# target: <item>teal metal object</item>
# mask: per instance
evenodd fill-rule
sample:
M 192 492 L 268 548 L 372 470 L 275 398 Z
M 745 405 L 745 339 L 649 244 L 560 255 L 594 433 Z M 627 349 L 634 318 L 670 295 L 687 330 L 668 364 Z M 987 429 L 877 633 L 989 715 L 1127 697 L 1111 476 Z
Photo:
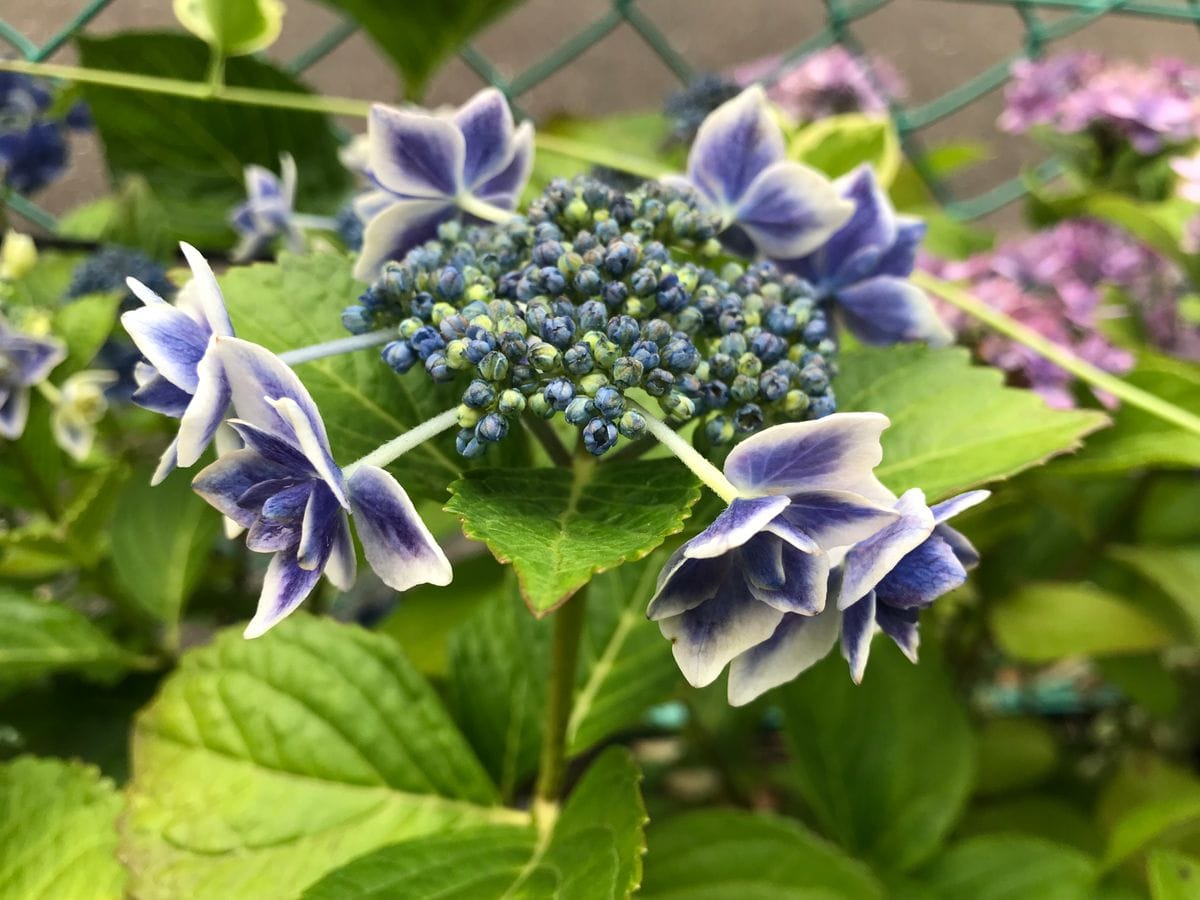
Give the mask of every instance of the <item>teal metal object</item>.
M 1021 177 L 1005 181 L 971 197 L 961 197 L 927 164 L 920 140 L 920 131 L 1005 85 L 1012 63 L 1019 58 L 1038 58 L 1053 48 L 1053 43 L 1076 32 L 1104 15 L 1134 16 L 1200 26 L 1200 0 L 1179 0 L 1173 3 L 1160 0 L 944 0 L 1010 8 L 1024 27 L 1022 50 L 932 100 L 913 106 L 894 104 L 890 111 L 906 156 L 934 196 L 954 218 L 974 220 L 1022 197 L 1027 189 Z M 695 71 L 662 30 L 642 11 L 637 0 L 612 0 L 608 9 L 523 71 L 508 77 L 474 45 L 466 44 L 459 53 L 461 60 L 485 81 L 503 91 L 518 112 L 522 96 L 568 65 L 616 29 L 627 25 L 641 37 L 646 46 L 684 83 Z M 793 62 L 817 50 L 839 43 L 861 53 L 853 28 L 858 21 L 887 5 L 891 0 L 825 0 L 825 26 L 783 53 L 777 68 L 764 80 L 769 83 L 779 78 Z M 25 60 L 40 62 L 49 59 L 114 0 L 91 0 L 44 43 L 38 44 L 0 17 L 0 46 L 8 44 Z M 328 55 L 358 30 L 354 21 L 342 20 L 287 64 L 288 70 L 298 75 Z M 54 218 L 30 199 L 9 193 L 2 201 L 42 227 L 53 228 Z M 1036 168 L 1043 178 L 1057 171 L 1058 162 L 1051 157 Z M 1042 18 L 1043 13 L 1053 14 L 1053 21 Z

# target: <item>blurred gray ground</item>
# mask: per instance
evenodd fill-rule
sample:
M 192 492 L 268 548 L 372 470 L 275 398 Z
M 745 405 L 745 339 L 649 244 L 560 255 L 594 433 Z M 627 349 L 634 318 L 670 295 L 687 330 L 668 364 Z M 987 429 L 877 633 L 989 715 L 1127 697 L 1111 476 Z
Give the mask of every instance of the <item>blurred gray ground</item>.
M 1015 9 L 956 0 L 895 0 L 853 26 L 854 33 L 870 50 L 888 59 L 909 82 L 911 103 L 930 100 L 1020 48 L 1024 32 Z M 822 28 L 825 5 L 815 0 L 641 0 L 639 8 L 665 32 L 677 50 L 699 70 L 723 70 L 742 62 L 790 48 Z M 522 98 L 523 107 L 538 118 L 560 113 L 587 116 L 656 107 L 679 83 L 630 26 L 625 25 Z M 475 44 L 507 74 L 519 72 L 606 11 L 608 0 L 528 0 L 477 36 Z M 1026 139 L 1001 135 L 994 125 L 1003 99 L 997 91 L 921 132 L 926 145 L 967 140 L 988 144 L 990 160 L 955 178 L 954 188 L 969 195 L 1003 180 L 1040 156 Z M 1200 60 L 1200 30 L 1188 25 L 1110 14 L 1057 44 L 1057 48 L 1094 49 L 1120 57 L 1144 61 L 1163 54 Z M 400 97 L 398 79 L 368 39 L 356 35 L 310 70 L 306 78 L 315 89 L 332 94 L 387 101 Z M 56 214 L 106 192 L 99 150 L 93 137 L 76 137 L 71 172 L 36 198 Z M 83 0 L 0 0 L 0 14 L 35 40 L 44 40 L 83 6 Z M 285 60 L 302 50 L 337 21 L 333 13 L 311 0 L 288 0 L 283 35 L 269 55 Z M 95 34 L 131 28 L 176 28 L 169 0 L 117 0 L 88 27 Z M 455 58 L 435 78 L 427 99 L 430 103 L 459 102 L 482 85 L 478 76 Z M 1010 225 L 1017 219 L 1011 211 L 996 216 L 997 225 Z M 74 61 L 68 47 L 55 60 Z M 346 122 L 348 128 L 361 129 L 361 122 Z

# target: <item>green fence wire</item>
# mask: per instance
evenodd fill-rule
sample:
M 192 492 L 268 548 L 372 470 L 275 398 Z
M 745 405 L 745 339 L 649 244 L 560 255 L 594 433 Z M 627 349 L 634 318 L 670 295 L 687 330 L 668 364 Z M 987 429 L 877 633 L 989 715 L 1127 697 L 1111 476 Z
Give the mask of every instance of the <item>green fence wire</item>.
M 907 158 L 933 195 L 951 215 L 964 221 L 981 217 L 1021 197 L 1026 189 L 1024 180 L 1017 176 L 972 197 L 960 197 L 929 164 L 920 142 L 920 131 L 1005 85 L 1013 62 L 1024 57 L 1039 58 L 1050 50 L 1053 43 L 1076 32 L 1105 15 L 1124 15 L 1194 24 L 1200 29 L 1200 0 L 1153 2 L 1146 0 L 945 0 L 1011 8 L 1023 27 L 1024 37 L 1019 51 L 932 100 L 911 106 L 893 102 L 889 110 Z M 611 0 L 610 8 L 523 71 L 508 77 L 474 45 L 467 44 L 459 50 L 461 59 L 486 82 L 500 89 L 519 112 L 522 96 L 565 67 L 620 26 L 628 26 L 639 35 L 653 54 L 685 84 L 695 71 L 662 30 L 641 10 L 638 0 Z M 793 63 L 811 53 L 837 43 L 855 52 L 863 52 L 854 32 L 854 24 L 888 4 L 891 0 L 824 0 L 825 26 L 784 53 L 773 72 L 764 79 L 768 84 L 780 77 Z M 91 0 L 43 44 L 38 44 L 0 17 L 0 38 L 28 61 L 42 62 L 50 58 L 115 0 Z M 344 19 L 288 63 L 288 70 L 298 75 L 322 59 L 359 30 L 355 22 Z M 4 200 L 15 212 L 52 231 L 55 218 L 30 199 L 10 192 Z M 1049 158 L 1034 170 L 1041 177 L 1051 177 L 1058 169 L 1057 159 Z

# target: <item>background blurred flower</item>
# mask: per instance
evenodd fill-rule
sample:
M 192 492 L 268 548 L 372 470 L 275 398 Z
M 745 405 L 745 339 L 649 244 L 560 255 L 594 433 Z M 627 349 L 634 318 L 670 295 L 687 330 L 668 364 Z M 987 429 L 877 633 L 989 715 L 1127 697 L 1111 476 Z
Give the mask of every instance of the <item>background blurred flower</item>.
M 84 128 L 91 124 L 82 106 L 73 108 L 62 118 L 50 117 L 54 96 L 41 80 L 13 72 L 0 72 L 0 180 L 8 187 L 26 193 L 36 191 L 58 177 L 64 171 L 68 159 L 67 132 L 69 128 Z
M 286 153 L 280 155 L 280 176 L 259 165 L 246 166 L 244 174 L 247 199 L 233 210 L 229 220 L 240 239 L 232 254 L 235 261 L 245 261 L 258 257 L 277 239 L 282 237 L 291 252 L 302 252 L 304 248 L 303 235 L 295 220 L 294 204 L 297 176 L 296 165 L 291 155 Z
M 119 378 L 115 372 L 104 370 L 87 370 L 70 375 L 58 388 L 58 396 L 51 418 L 52 432 L 57 444 L 77 461 L 83 461 L 88 456 L 94 443 L 97 424 L 102 420 L 108 409 L 108 402 L 104 393 Z
M 38 338 L 18 332 L 0 318 L 0 437 L 15 441 L 24 431 L 29 409 L 29 389 L 46 378 L 52 369 L 66 357 L 66 347 L 57 339 L 52 337 Z

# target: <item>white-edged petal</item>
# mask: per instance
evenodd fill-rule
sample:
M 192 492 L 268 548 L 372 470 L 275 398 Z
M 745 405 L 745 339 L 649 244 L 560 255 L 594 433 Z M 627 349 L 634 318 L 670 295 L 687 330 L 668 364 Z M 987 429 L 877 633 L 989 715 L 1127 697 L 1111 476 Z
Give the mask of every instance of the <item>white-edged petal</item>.
M 752 701 L 770 689 L 791 681 L 827 655 L 837 641 L 841 624 L 841 614 L 831 603 L 820 614 L 813 616 L 786 615 L 770 638 L 748 650 L 734 659 L 731 664 L 728 685 L 728 701 L 733 706 L 742 706 Z

